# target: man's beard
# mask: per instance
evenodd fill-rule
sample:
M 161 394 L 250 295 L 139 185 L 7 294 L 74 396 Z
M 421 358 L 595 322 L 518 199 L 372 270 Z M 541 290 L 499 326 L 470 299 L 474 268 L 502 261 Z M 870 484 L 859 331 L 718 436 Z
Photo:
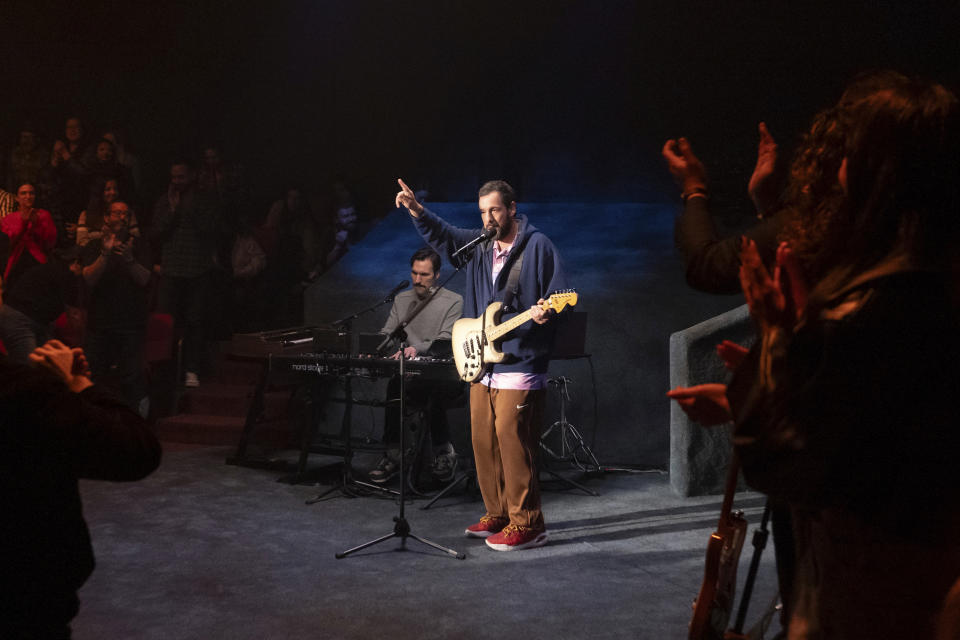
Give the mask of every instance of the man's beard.
M 512 218 L 508 219 L 507 226 L 503 226 L 499 225 L 496 227 L 496 233 L 495 240 L 501 240 L 510 235 L 514 227 L 515 222 Z

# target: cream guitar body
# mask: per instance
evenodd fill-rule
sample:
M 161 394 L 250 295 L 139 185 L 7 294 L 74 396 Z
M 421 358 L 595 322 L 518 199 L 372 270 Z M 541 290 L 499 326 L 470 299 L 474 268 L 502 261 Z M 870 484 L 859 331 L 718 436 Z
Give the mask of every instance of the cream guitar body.
M 490 303 L 480 318 L 462 318 L 456 321 L 452 329 L 451 341 L 454 361 L 461 379 L 468 382 L 474 382 L 480 379 L 489 365 L 503 362 L 506 356 L 500 349 L 500 343 L 505 336 L 532 319 L 532 314 L 530 310 L 520 313 L 500 325 L 499 321 L 503 311 L 501 302 Z M 577 304 L 577 292 L 565 291 L 554 294 L 540 306 L 544 309 L 551 309 L 558 312 L 568 305 L 573 306 Z

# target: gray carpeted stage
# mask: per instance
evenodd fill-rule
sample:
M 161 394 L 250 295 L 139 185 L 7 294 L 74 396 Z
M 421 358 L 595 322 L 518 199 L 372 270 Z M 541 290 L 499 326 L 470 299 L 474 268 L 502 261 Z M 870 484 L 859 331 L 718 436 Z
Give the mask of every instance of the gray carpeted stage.
M 84 481 L 81 488 L 99 566 L 81 593 L 81 611 L 73 627 L 77 640 L 127 639 L 404 638 L 683 638 L 702 572 L 704 549 L 719 512 L 719 497 L 678 499 L 662 474 L 608 474 L 585 482 L 602 495 L 591 497 L 555 481 L 545 482 L 544 507 L 552 542 L 541 549 L 504 553 L 490 551 L 482 541 L 462 538 L 462 529 L 482 514 L 482 503 L 468 492 L 458 492 L 423 512 L 424 499 L 409 503 L 405 512 L 413 533 L 466 553 L 460 561 L 410 539 L 404 552 L 398 540 L 391 540 L 338 561 L 334 554 L 390 532 L 399 507 L 391 499 L 338 497 L 310 506 L 303 504 L 323 487 L 277 483 L 278 473 L 224 465 L 228 448 L 168 447 L 161 469 L 143 482 L 124 485 Z M 755 620 L 774 595 L 772 548 L 766 549 L 749 620 Z M 735 506 L 744 509 L 752 526 L 758 522 L 764 499 L 756 494 L 739 494 Z M 739 567 L 742 584 L 752 549 L 747 541 Z M 356 457 L 356 468 L 372 466 L 374 459 L 370 453 Z M 336 459 L 313 454 L 311 469 Z

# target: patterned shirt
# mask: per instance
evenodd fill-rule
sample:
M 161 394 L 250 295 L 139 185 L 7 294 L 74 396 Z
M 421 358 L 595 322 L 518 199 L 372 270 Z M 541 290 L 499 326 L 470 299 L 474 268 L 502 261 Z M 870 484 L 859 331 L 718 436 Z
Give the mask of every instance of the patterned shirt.
M 195 191 L 187 191 L 182 194 L 179 202 L 173 203 L 166 193 L 158 200 L 154 210 L 154 221 L 155 231 L 159 238 L 161 250 L 161 261 L 164 277 L 196 278 L 213 268 L 213 257 L 215 248 L 209 239 L 211 235 L 211 227 L 215 228 L 216 218 L 211 206 Z
M 14 195 L 4 190 L 0 189 L 0 220 L 17 209 L 17 202 Z

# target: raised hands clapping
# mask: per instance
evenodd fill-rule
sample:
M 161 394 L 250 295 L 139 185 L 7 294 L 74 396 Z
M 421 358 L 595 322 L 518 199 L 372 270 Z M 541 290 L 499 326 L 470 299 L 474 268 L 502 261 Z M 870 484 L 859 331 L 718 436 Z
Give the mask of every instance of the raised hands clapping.
M 758 144 L 756 164 L 748 185 L 748 193 L 755 206 L 758 216 L 762 218 L 770 213 L 776 207 L 777 199 L 777 186 L 772 178 L 776 169 L 777 151 L 777 144 L 767 128 L 764 122 L 759 122 L 758 129 L 760 137 Z
M 777 328 L 791 331 L 805 309 L 808 292 L 798 263 L 792 251 L 786 243 L 781 243 L 777 249 L 776 264 L 772 278 L 761 260 L 754 241 L 744 237 L 742 241 L 741 264 L 739 276 L 744 295 L 752 316 L 762 332 Z
M 672 139 L 667 141 L 662 148 L 662 155 L 666 161 L 669 170 L 685 194 L 689 194 L 695 191 L 706 191 L 707 183 L 705 168 L 702 163 L 696 156 L 686 138 L 682 137 L 676 140 Z

